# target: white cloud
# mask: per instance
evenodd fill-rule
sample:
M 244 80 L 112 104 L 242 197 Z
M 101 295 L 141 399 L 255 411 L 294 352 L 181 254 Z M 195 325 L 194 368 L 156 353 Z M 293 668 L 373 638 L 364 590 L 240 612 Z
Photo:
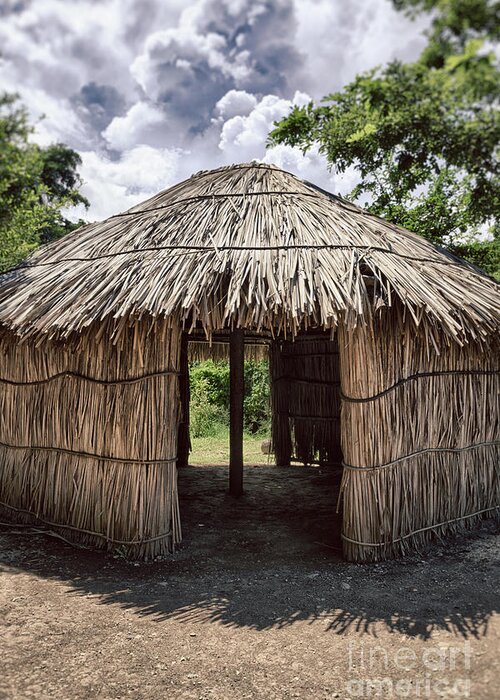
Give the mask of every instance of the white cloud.
M 93 219 L 112 214 L 197 171 L 254 159 L 272 162 L 330 189 L 350 190 L 353 174 L 345 174 L 342 182 L 328 172 L 324 158 L 315 151 L 302 155 L 297 149 L 281 146 L 266 150 L 266 140 L 273 123 L 287 114 L 293 104 L 302 104 L 339 88 L 361 71 L 394 58 L 415 59 L 424 41 L 420 35 L 424 21 L 413 24 L 387 0 L 211 0 L 43 0 L 2 4 L 0 78 L 3 89 L 19 92 L 34 122 L 44 113 L 47 117 L 37 124 L 36 139 L 44 144 L 60 140 L 83 154 L 84 192 L 93 204 L 87 216 Z
M 264 150 L 267 139 L 274 122 L 288 114 L 293 105 L 307 104 L 311 99 L 307 94 L 296 92 L 292 100 L 282 99 L 275 95 L 267 95 L 261 99 L 247 116 L 238 115 L 230 118 L 223 124 L 220 135 L 219 148 L 227 155 L 231 155 L 240 160 L 249 160 L 255 157 L 259 157 L 259 151 Z
M 296 43 L 304 49 L 305 59 L 299 84 L 317 99 L 339 89 L 357 74 L 398 58 L 402 60 L 415 60 L 426 42 L 422 32 L 429 22 L 423 17 L 412 23 L 402 12 L 397 12 L 390 0 L 349 0 L 349 2 L 325 0 L 294 0 L 297 23 Z
M 56 97 L 41 88 L 25 90 L 20 86 L 16 89 L 16 85 L 5 85 L 6 90 L 20 93 L 22 102 L 28 109 L 35 127 L 34 140 L 41 145 L 45 146 L 56 141 L 69 143 L 75 148 L 79 148 L 88 142 L 88 134 L 84 125 L 79 119 L 72 106 L 67 100 Z
M 215 110 L 218 115 L 225 120 L 239 115 L 244 116 L 248 114 L 257 104 L 257 100 L 255 96 L 245 91 L 231 89 L 216 103 Z
M 197 0 L 188 5 L 181 15 L 177 26 L 159 29 L 148 36 L 143 49 L 131 65 L 131 73 L 148 97 L 165 105 L 172 118 L 197 131 L 207 128 L 215 103 L 231 90 L 263 94 L 271 91 L 279 94 L 285 91 L 302 59 L 294 43 L 295 23 L 292 3 L 285 0 Z
M 184 0 L 170 0 L 166 2 L 159 0 L 103 0 L 72 0 L 41 0 L 25 3 L 13 3 L 13 9 L 4 16 L 0 25 L 0 44 L 2 48 L 2 57 L 7 60 L 14 58 L 14 68 L 21 84 L 41 85 L 53 93 L 68 95 L 68 91 L 77 91 L 81 86 L 90 81 L 111 84 L 124 91 L 130 91 L 134 87 L 128 68 L 148 35 L 159 24 L 175 24 L 185 4 Z
M 169 86 L 170 80 L 177 78 L 182 81 L 193 72 L 193 67 L 198 63 L 206 61 L 207 67 L 214 71 L 219 71 L 229 77 L 231 73 L 231 66 L 225 62 L 224 51 L 226 44 L 224 37 L 215 33 L 198 34 L 195 28 L 182 22 L 178 28 L 159 31 L 150 35 L 145 42 L 144 52 L 135 59 L 131 66 L 131 73 L 149 97 L 156 100 L 160 99 L 163 93 Z
M 161 109 L 152 104 L 141 101 L 132 106 L 124 117 L 115 117 L 104 131 L 103 136 L 111 148 L 117 150 L 121 151 L 129 149 L 138 144 L 150 144 L 151 140 L 158 141 L 158 125 L 165 125 L 165 116 Z
M 126 209 L 170 186 L 176 182 L 180 153 L 167 149 L 155 149 L 149 146 L 142 145 L 125 152 L 118 161 L 113 161 L 92 151 L 81 153 L 82 159 L 81 175 L 84 181 L 82 192 L 92 203 L 91 220 L 99 220 Z

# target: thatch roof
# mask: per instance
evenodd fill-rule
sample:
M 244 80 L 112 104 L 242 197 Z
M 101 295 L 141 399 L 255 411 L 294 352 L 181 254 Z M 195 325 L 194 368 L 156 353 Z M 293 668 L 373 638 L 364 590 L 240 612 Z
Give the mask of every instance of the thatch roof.
M 32 254 L 24 264 L 0 278 L 0 322 L 22 334 L 68 335 L 104 318 L 122 318 L 124 323 L 134 318 L 168 316 L 190 325 L 201 324 L 208 334 L 234 323 L 248 328 L 297 331 L 300 326 L 336 327 L 340 320 L 352 327 L 374 309 L 393 305 L 398 299 L 417 324 L 427 319 L 426 327 L 437 326 L 459 341 L 490 336 L 500 328 L 500 287 L 486 275 L 416 235 L 380 219 L 273 166 L 250 163 L 199 173 L 122 214 L 88 225 Z

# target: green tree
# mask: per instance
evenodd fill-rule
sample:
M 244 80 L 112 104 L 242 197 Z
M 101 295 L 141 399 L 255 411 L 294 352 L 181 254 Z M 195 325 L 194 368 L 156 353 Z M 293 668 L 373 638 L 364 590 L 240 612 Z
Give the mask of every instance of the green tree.
M 420 59 L 429 66 L 439 68 L 443 66 L 446 59 L 449 55 L 463 53 L 467 43 L 471 40 L 478 39 L 488 41 L 494 41 L 500 39 L 500 3 L 489 0 L 392 0 L 396 9 L 404 11 L 408 16 L 413 17 L 423 12 L 431 13 L 431 24 L 429 29 L 426 33 L 429 41 Z
M 207 437 L 214 436 L 227 428 L 229 420 L 230 380 L 230 371 L 229 364 L 226 360 L 216 361 L 209 360 L 201 362 L 192 362 L 190 368 L 191 404 L 190 408 L 191 430 L 193 437 Z M 269 367 L 267 360 L 246 360 L 244 364 L 245 391 L 244 398 L 244 424 L 246 430 L 253 433 L 268 430 L 270 421 L 270 400 Z
M 348 196 L 367 205 L 369 210 L 441 244 L 483 266 L 491 274 L 500 274 L 497 212 L 500 207 L 498 148 L 500 140 L 500 117 L 498 109 L 500 90 L 500 71 L 487 42 L 498 37 L 498 26 L 494 21 L 499 5 L 486 0 L 394 0 L 395 7 L 411 13 L 433 10 L 427 45 L 417 63 L 394 62 L 359 75 L 341 91 L 329 95 L 320 103 L 294 108 L 288 116 L 276 124 L 270 135 L 270 144 L 281 143 L 299 147 L 305 152 L 317 144 L 333 170 L 340 174 L 353 166 L 359 174 L 359 183 Z M 495 240 L 479 241 L 477 237 L 488 230 Z
M 89 203 L 79 192 L 81 182 L 76 169 L 81 164 L 80 155 L 63 144 L 56 144 L 43 148 L 29 140 L 33 130 L 29 122 L 27 111 L 19 104 L 17 95 L 3 93 L 0 97 L 0 272 L 16 264 L 39 245 L 58 238 L 81 225 L 82 221 L 75 223 L 65 217 L 63 210 L 80 203 L 87 207 Z

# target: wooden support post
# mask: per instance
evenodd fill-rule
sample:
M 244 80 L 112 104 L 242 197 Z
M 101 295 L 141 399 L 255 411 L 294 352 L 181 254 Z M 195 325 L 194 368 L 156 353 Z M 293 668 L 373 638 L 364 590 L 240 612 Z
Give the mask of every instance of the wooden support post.
M 239 328 L 231 331 L 230 338 L 230 444 L 229 489 L 231 495 L 235 497 L 241 496 L 243 492 L 243 422 L 244 388 L 244 330 Z
M 177 450 L 178 458 L 177 463 L 178 467 L 186 467 L 188 463 L 191 446 L 190 442 L 189 427 L 190 418 L 189 413 L 190 392 L 189 379 L 188 346 L 188 334 L 183 332 L 181 335 L 180 348 L 180 364 L 179 387 L 181 410 L 180 422 L 178 429 L 178 445 Z

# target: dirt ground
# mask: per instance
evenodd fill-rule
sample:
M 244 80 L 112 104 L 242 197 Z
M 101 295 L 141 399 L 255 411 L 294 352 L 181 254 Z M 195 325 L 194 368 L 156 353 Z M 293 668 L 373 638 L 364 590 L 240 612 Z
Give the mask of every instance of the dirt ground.
M 18 528 L 0 527 L 0 697 L 12 699 L 112 699 L 116 698 L 217 700 L 224 699 L 315 699 L 373 697 L 470 698 L 480 700 L 500 697 L 498 659 L 500 647 L 498 525 L 486 520 L 472 532 L 435 545 L 406 559 L 375 565 L 355 565 L 341 561 L 338 518 L 334 512 L 337 483 L 334 474 L 316 469 L 259 467 L 245 469 L 245 496 L 237 502 L 226 495 L 227 472 L 224 468 L 188 467 L 179 476 L 184 533 L 183 548 L 168 561 L 134 565 L 116 555 L 77 550 L 59 540 Z

